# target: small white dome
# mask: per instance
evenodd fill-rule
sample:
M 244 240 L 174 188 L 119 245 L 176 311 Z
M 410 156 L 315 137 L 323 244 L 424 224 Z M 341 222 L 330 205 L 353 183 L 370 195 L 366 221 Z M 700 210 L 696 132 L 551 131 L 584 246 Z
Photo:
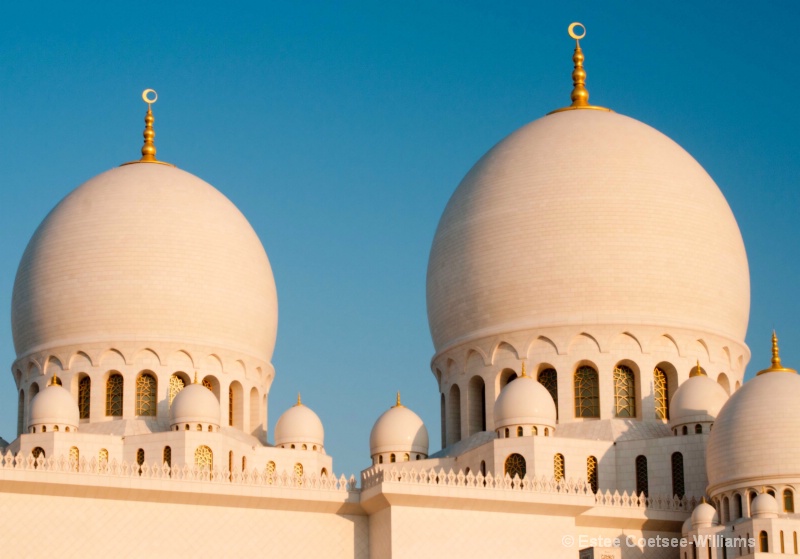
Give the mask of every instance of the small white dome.
M 186 386 L 176 395 L 170 408 L 171 425 L 183 423 L 197 423 L 210 424 L 219 427 L 220 421 L 220 404 L 213 392 L 201 384 L 195 383 Z
M 501 428 L 511 425 L 544 425 L 554 427 L 556 422 L 556 408 L 552 397 L 546 388 L 539 382 L 528 376 L 522 376 L 505 385 L 494 405 L 494 416 L 496 428 Z
M 298 403 L 282 414 L 275 426 L 275 446 L 295 444 L 319 445 L 320 449 L 324 444 L 324 430 L 321 420 L 314 411 L 302 404 L 298 397 Z
M 670 426 L 715 421 L 725 403 L 728 399 L 728 395 L 720 385 L 704 374 L 691 377 L 681 384 L 673 396 L 670 407 L 670 417 L 669 422 Z
M 778 516 L 779 508 L 776 499 L 771 495 L 767 493 L 760 493 L 753 501 L 751 505 L 751 516 L 755 518 L 774 518 Z
M 31 405 L 30 418 L 29 424 L 32 426 L 44 424 L 66 425 L 75 428 L 79 425 L 79 411 L 77 403 L 66 389 L 57 384 L 50 384 L 33 398 Z
M 427 458 L 429 447 L 429 438 L 427 430 L 421 418 L 411 410 L 399 403 L 398 396 L 398 404 L 382 414 L 375 423 L 370 434 L 370 455 L 392 452 L 404 452 L 424 454 Z
M 683 522 L 681 530 L 681 535 L 684 537 L 688 535 L 691 529 L 691 517 L 689 517 Z
M 703 502 L 697 506 L 692 513 L 691 520 L 692 528 L 695 529 L 702 527 L 709 527 L 718 524 L 718 518 L 717 513 L 713 506 L 705 502 Z

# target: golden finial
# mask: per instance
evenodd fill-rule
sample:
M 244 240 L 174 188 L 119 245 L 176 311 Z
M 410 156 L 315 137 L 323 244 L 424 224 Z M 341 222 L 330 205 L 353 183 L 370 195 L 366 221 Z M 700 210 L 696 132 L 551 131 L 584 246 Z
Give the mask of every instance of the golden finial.
M 775 330 L 773 330 L 772 337 L 772 353 L 771 366 L 767 369 L 758 372 L 757 375 L 773 372 L 780 372 L 795 373 L 797 372 L 793 369 L 783 367 L 781 361 L 779 353 L 778 339 Z
M 57 385 L 58 383 L 58 379 L 56 374 L 54 371 L 54 373 L 49 384 L 50 385 Z
M 300 392 L 298 392 L 296 405 L 294 406 L 300 406 L 302 405 L 301 396 Z
M 701 498 L 701 502 L 702 504 L 706 504 L 707 502 L 705 496 L 702 496 Z
M 576 41 L 576 45 L 573 56 L 574 69 L 572 73 L 573 85 L 573 89 L 571 93 L 571 98 L 572 102 L 570 106 L 558 109 L 548 114 L 577 109 L 588 109 L 610 111 L 610 109 L 598 106 L 588 105 L 589 93 L 586 87 L 586 72 L 583 66 L 584 56 L 580 44 L 580 40 L 584 38 L 586 34 L 586 29 L 584 25 L 578 22 L 574 22 L 569 25 L 568 30 L 569 36 Z M 581 33 L 576 32 L 576 28 L 581 28 Z
M 705 371 L 701 368 L 699 361 L 697 358 L 696 363 L 696 369 L 690 373 L 690 377 L 699 376 L 707 376 Z
M 198 375 L 197 371 L 195 371 L 194 376 L 194 384 L 198 384 Z
M 396 398 L 396 403 L 394 407 L 404 407 L 401 402 L 401 396 L 400 391 L 397 391 Z
M 525 362 L 523 359 L 522 363 L 522 367 L 520 377 L 522 378 L 527 377 L 525 366 Z
M 127 165 L 135 163 L 155 163 L 172 166 L 174 165 L 156 160 L 156 148 L 154 143 L 155 133 L 153 126 L 154 118 L 152 110 L 152 104 L 156 102 L 158 98 L 157 92 L 152 89 L 145 89 L 142 94 L 142 99 L 149 106 L 145 117 L 145 128 L 143 133 L 144 143 L 141 152 L 143 157 L 139 160 L 122 164 Z

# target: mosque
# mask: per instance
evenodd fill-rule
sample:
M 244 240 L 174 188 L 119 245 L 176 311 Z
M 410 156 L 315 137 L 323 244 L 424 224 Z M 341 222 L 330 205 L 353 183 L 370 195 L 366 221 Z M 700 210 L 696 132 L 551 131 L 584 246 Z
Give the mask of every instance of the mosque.
M 738 225 L 720 189 L 698 163 L 676 143 L 644 123 L 589 103 L 579 23 L 569 31 L 575 41 L 572 102 L 509 134 L 469 169 L 444 210 L 430 252 L 427 282 L 428 315 L 435 351 L 430 364 L 440 392 L 442 449 L 432 453 L 427 426 L 400 400 L 375 421 L 360 477 L 336 476 L 320 418 L 298 398 L 269 431 L 266 421 L 277 327 L 277 295 L 269 260 L 249 222 L 225 196 L 200 178 L 156 158 L 152 89 L 147 91 L 143 157 L 95 176 L 68 194 L 40 223 L 21 259 L 14 287 L 11 317 L 16 358 L 11 368 L 18 392 L 17 438 L 0 446 L 0 550 L 7 557 L 117 557 L 478 558 L 667 558 L 800 557 L 794 495 L 800 488 L 800 446 L 785 445 L 800 433 L 800 376 L 782 365 L 774 333 L 772 363 L 745 384 L 750 291 L 747 256 Z

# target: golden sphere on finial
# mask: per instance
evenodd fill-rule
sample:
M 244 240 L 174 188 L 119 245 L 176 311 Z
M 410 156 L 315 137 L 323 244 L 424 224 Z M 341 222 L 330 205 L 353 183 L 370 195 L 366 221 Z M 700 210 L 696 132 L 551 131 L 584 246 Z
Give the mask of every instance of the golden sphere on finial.
M 569 36 L 577 41 L 584 38 L 586 34 L 586 30 L 585 26 L 581 23 L 577 22 L 574 22 L 569 25 L 568 30 Z M 580 27 L 583 32 L 579 35 L 575 30 L 576 27 Z
M 156 102 L 158 98 L 157 92 L 153 89 L 145 89 L 142 94 L 142 98 L 144 102 L 150 105 Z M 152 99 L 151 97 L 152 94 Z

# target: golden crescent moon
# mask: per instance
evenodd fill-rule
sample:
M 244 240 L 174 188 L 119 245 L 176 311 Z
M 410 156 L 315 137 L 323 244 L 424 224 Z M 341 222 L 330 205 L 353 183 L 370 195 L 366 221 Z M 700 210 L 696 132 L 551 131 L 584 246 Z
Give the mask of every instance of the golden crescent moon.
M 158 95 L 156 91 L 152 89 L 145 89 L 142 94 L 142 98 L 148 105 L 156 102 L 158 98 Z M 153 99 L 149 98 L 149 94 L 153 94 Z
M 577 22 L 574 22 L 569 25 L 568 30 L 569 35 L 575 40 L 579 40 L 584 38 L 586 34 L 586 30 L 585 26 L 581 23 Z M 576 35 L 575 28 L 579 26 L 582 28 L 583 32 L 581 35 Z

